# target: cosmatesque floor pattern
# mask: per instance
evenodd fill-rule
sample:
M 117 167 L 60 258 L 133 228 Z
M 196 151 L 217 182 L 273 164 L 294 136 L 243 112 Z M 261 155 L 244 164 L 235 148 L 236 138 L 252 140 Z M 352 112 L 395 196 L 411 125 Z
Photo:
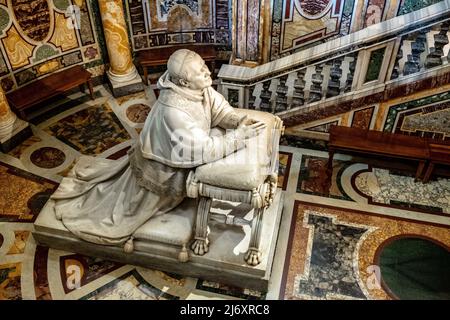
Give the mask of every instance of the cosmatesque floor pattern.
M 284 193 L 285 199 L 281 227 L 276 250 L 271 281 L 268 292 L 260 292 L 138 267 L 48 248 L 36 244 L 32 235 L 34 221 L 48 198 L 81 155 L 89 155 L 112 159 L 122 158 L 139 134 L 145 120 L 156 98 L 151 90 L 116 99 L 103 87 L 95 87 L 97 97 L 93 102 L 80 93 L 69 97 L 58 113 L 54 111 L 50 116 L 43 116 L 32 124 L 33 136 L 6 154 L 0 153 L 0 299 L 20 300 L 83 299 L 89 300 L 120 299 L 158 300 L 175 299 L 394 299 L 401 297 L 448 297 L 450 290 L 433 296 L 432 289 L 416 286 L 407 293 L 396 291 L 394 269 L 389 269 L 389 283 L 383 281 L 380 258 L 391 243 L 399 239 L 420 239 L 431 242 L 448 252 L 450 247 L 450 180 L 439 179 L 426 184 L 416 183 L 410 176 L 360 163 L 347 156 L 336 154 L 331 180 L 325 176 L 327 155 L 320 142 L 290 143 L 286 138 L 280 149 L 279 191 Z M 81 283 L 74 282 L 74 270 L 80 273 Z

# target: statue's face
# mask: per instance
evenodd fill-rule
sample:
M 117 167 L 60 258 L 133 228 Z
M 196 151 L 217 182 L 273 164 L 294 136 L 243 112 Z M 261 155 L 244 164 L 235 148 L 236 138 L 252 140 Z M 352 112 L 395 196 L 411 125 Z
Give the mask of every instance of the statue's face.
M 188 80 L 187 85 L 190 89 L 199 90 L 203 89 L 212 85 L 211 73 L 206 65 L 204 61 L 200 56 L 196 56 L 190 63 L 187 67 L 188 73 Z

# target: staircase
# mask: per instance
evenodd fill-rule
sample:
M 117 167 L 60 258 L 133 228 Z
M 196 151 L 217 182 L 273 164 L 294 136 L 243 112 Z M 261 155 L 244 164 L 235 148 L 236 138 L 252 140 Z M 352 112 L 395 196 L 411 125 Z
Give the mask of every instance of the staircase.
M 287 127 L 310 123 L 354 110 L 367 105 L 372 105 L 400 97 L 450 84 L 450 53 L 449 48 L 450 0 L 446 0 L 420 10 L 379 23 L 354 33 L 316 46 L 253 68 L 230 65 L 223 65 L 219 72 L 219 89 L 232 105 L 243 108 L 257 109 L 274 113 L 281 117 Z

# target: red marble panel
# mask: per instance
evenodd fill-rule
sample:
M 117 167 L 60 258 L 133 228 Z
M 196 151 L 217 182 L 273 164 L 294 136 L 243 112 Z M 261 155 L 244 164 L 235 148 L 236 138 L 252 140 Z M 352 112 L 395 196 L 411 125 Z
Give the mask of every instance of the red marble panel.
M 354 113 L 352 122 L 351 127 L 352 127 L 369 130 L 370 129 L 370 125 L 374 111 L 375 107 L 372 107 L 368 108 L 356 111 Z

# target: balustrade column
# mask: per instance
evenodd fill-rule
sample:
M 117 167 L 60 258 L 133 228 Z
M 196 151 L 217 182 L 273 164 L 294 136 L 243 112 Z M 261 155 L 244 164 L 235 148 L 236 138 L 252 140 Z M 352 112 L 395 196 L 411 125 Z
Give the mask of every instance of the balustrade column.
M 260 96 L 261 101 L 260 106 L 261 111 L 272 112 L 271 102 L 270 101 L 272 96 L 272 92 L 269 89 L 269 88 L 271 84 L 271 80 L 270 80 L 263 82 L 263 87 Z
M 123 5 L 121 0 L 98 0 L 103 28 L 109 59 L 110 66 L 107 75 L 111 85 L 114 96 L 121 96 L 140 91 L 144 89 L 141 78 L 138 73 L 133 63 L 124 15 Z
M 254 85 L 252 86 L 250 86 L 248 90 L 249 90 L 248 99 L 248 108 L 251 109 L 255 109 L 255 102 L 256 98 L 253 94 L 256 86 Z
M 305 80 L 304 79 L 306 72 L 306 68 L 302 69 L 297 72 L 297 78 L 294 82 L 294 90 L 292 102 L 292 107 L 299 107 L 303 105 L 304 105 L 305 101 L 304 91 L 306 84 Z
M 426 60 L 425 64 L 426 68 L 430 68 L 442 65 L 443 64 L 442 57 L 444 54 L 443 49 L 449 42 L 447 34 L 449 30 L 449 24 L 446 22 L 441 25 L 440 32 L 434 35 L 434 47 L 431 48 Z
M 349 62 L 349 72 L 347 75 L 347 77 L 344 92 L 346 93 L 351 91 L 353 83 L 355 70 L 356 69 L 357 59 L 357 55 L 355 54 L 350 55 L 350 56 L 352 59 L 353 60 Z
M 279 78 L 279 84 L 276 91 L 277 94 L 275 108 L 275 112 L 279 112 L 287 110 L 287 98 L 288 86 L 287 88 L 286 83 L 288 76 L 289 75 L 284 75 Z
M 316 65 L 315 68 L 315 72 L 312 76 L 312 84 L 310 88 L 310 92 L 308 102 L 310 103 L 318 101 L 322 99 L 322 85 L 324 76 L 322 74 L 323 66 L 321 65 Z
M 342 70 L 341 68 L 342 62 L 342 58 L 338 58 L 334 59 L 332 68 L 330 70 L 330 78 L 331 78 L 328 83 L 327 98 L 337 96 L 340 94 L 340 86 L 342 74 Z
M 421 29 L 417 35 L 415 41 L 411 43 L 411 54 L 407 56 L 407 60 L 408 60 L 405 64 L 403 74 L 407 75 L 419 72 L 421 68 L 421 60 L 420 62 L 421 54 L 425 51 L 426 35 L 426 31 Z
M 397 79 L 400 75 L 401 72 L 400 67 L 400 61 L 403 57 L 403 51 L 402 49 L 403 41 L 400 46 L 397 53 L 395 62 L 391 76 L 391 79 Z

